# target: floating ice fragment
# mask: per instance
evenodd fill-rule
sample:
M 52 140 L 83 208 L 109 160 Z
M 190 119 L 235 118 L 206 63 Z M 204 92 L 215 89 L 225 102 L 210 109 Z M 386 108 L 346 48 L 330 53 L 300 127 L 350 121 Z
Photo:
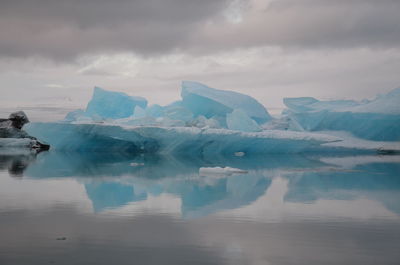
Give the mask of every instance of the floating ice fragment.
M 200 175 L 221 174 L 227 175 L 236 174 L 244 174 L 248 173 L 248 171 L 236 168 L 228 167 L 202 167 L 199 169 L 199 173 Z

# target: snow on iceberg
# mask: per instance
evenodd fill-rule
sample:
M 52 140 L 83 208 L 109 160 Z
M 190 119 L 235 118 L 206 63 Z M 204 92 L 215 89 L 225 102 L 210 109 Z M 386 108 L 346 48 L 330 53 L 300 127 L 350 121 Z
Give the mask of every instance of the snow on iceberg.
M 271 119 L 271 117 L 263 105 L 253 98 L 247 95 L 231 91 L 221 90 L 211 88 L 200 83 L 188 81 L 183 81 L 181 95 L 183 100 L 182 101 L 183 106 L 191 111 L 195 116 L 202 115 L 208 118 L 215 116 L 220 116 L 224 117 L 229 113 L 236 109 L 241 109 L 250 117 L 260 124 L 264 123 Z
M 147 100 L 141 97 L 137 97 L 129 96 L 127 94 L 120 92 L 107 91 L 95 86 L 93 96 L 90 102 L 88 103 L 85 114 L 88 116 L 97 118 L 99 117 L 105 119 L 109 118 L 114 119 L 125 118 L 133 115 L 135 107 L 138 106 L 144 109 L 147 105 Z
M 305 131 L 321 131 L 325 130 L 344 131 L 349 132 L 358 137 L 365 139 L 379 141 L 400 141 L 400 87 L 386 95 L 378 97 L 374 100 L 368 102 L 360 103 L 346 100 L 342 101 L 330 101 L 326 102 L 318 101 L 314 101 L 309 98 L 305 98 L 285 99 L 284 102 L 289 109 L 285 112 L 288 116 L 291 122 L 302 127 Z

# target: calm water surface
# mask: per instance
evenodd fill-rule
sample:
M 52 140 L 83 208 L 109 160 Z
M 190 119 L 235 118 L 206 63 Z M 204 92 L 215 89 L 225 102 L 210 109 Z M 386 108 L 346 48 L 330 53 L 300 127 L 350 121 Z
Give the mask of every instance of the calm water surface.
M 304 156 L 220 157 L 207 161 L 197 158 L 155 157 L 114 154 L 87 154 L 46 152 L 36 156 L 28 153 L 5 153 L 0 155 L 0 264 L 69 264 L 279 264 L 400 264 L 400 156 Z M 211 167 L 226 166 L 243 169 L 248 173 L 234 174 L 199 173 L 200 167 Z

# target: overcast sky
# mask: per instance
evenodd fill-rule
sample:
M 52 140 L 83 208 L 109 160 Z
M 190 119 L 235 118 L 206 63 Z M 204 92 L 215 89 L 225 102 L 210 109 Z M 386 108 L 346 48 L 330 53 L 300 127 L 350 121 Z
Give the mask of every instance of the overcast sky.
M 237 91 L 254 96 L 268 108 L 282 107 L 282 97 L 312 96 L 322 99 L 371 98 L 378 93 L 383 93 L 400 86 L 400 0 L 141 0 L 0 0 L 0 106 L 47 105 L 72 105 L 85 107 L 95 85 L 111 90 L 124 91 L 132 95 L 144 96 L 152 103 L 165 104 L 180 98 L 180 84 L 182 80 L 192 80 L 202 82 L 212 87 Z

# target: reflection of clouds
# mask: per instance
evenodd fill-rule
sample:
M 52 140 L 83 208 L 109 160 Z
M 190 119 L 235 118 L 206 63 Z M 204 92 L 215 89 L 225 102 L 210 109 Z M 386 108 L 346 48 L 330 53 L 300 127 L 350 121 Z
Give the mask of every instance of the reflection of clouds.
M 232 264 L 227 259 L 221 246 L 207 246 L 204 239 L 198 231 L 182 224 L 174 219 L 164 215 L 150 214 L 143 214 L 133 219 L 128 217 L 113 218 L 109 220 L 106 216 L 81 214 L 76 212 L 73 207 L 67 207 L 63 209 L 51 208 L 38 213 L 34 212 L 30 209 L 13 211 L 9 213 L 7 219 L 0 215 L 0 232 L 2 236 L 0 243 L 1 256 L 2 264 L 46 264 L 50 263 L 63 264 L 169 264 L 211 264 Z M 65 237 L 65 241 L 59 242 L 55 239 L 59 237 Z M 240 260 L 236 259 L 237 264 L 247 264 Z M 14 221 L 9 222 L 10 218 Z
M 295 201 L 286 201 L 285 198 L 289 188 L 288 183 L 290 182 L 284 178 L 278 177 L 273 179 L 270 187 L 266 193 L 252 204 L 244 207 L 221 212 L 217 215 L 223 217 L 228 217 L 236 219 L 251 220 L 258 222 L 278 222 L 286 220 L 300 220 L 304 219 L 317 220 L 345 219 L 349 218 L 354 219 L 389 218 L 400 220 L 399 215 L 389 210 L 380 202 L 373 198 L 369 198 L 368 194 L 354 194 L 350 191 L 339 191 L 343 199 L 327 199 L 321 198 L 311 202 Z M 338 191 L 332 190 L 331 194 Z M 393 194 L 388 195 L 393 197 Z
M 95 156 L 84 159 L 78 156 L 64 160 L 69 156 L 53 157 L 41 154 L 22 179 L 8 177 L 5 170 L 0 171 L 0 211 L 8 214 L 0 214 L 0 251 L 6 264 L 44 264 L 54 261 L 59 264 L 71 264 L 71 259 L 65 257 L 74 257 L 74 263 L 119 264 L 226 264 L 365 264 L 396 264 L 400 257 L 398 251 L 400 218 L 395 209 L 387 206 L 398 204 L 400 189 L 398 178 L 398 163 L 391 157 L 375 157 L 319 158 L 329 164 L 307 159 L 280 158 L 253 164 L 244 160 L 222 162 L 206 166 L 229 166 L 248 169 L 248 174 L 225 176 L 214 178 L 199 176 L 198 171 L 204 162 L 185 163 L 172 160 L 126 159 L 119 157 Z M 133 167 L 124 166 L 144 160 L 144 166 L 138 171 L 131 171 Z M 65 241 L 56 241 L 60 237 L 66 237 Z
M 56 179 L 36 180 L 29 178 L 12 178 L 8 177 L 6 172 L 0 172 L 0 211 L 18 209 L 25 209 L 40 212 L 53 207 L 62 208 L 66 205 L 72 205 L 81 211 L 87 213 L 92 212 L 92 208 L 85 192 L 84 187 L 73 178 L 63 179 Z

